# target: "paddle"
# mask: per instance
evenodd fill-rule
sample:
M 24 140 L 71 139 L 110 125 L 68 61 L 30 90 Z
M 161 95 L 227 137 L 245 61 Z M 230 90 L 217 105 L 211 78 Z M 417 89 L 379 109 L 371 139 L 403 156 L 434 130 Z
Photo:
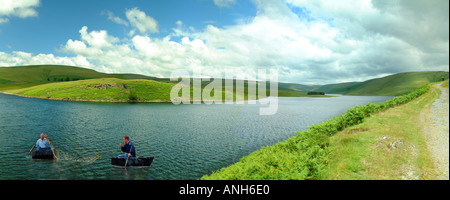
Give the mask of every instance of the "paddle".
M 126 168 L 127 167 L 127 163 L 130 156 L 127 156 L 126 162 L 124 167 Z M 133 143 L 131 147 L 130 146 L 130 150 L 129 154 L 131 154 L 131 150 L 134 145 Z
M 51 143 L 48 137 L 48 135 L 45 135 L 45 136 L 47 139 L 50 146 L 50 148 L 53 154 L 54 158 L 54 159 L 58 159 L 54 151 L 54 148 L 52 144 L 51 146 Z
M 29 154 L 31 154 L 35 147 L 35 145 L 33 145 L 33 146 L 29 152 Z
M 127 156 L 126 162 L 124 167 L 126 168 L 127 166 L 128 158 L 130 157 Z

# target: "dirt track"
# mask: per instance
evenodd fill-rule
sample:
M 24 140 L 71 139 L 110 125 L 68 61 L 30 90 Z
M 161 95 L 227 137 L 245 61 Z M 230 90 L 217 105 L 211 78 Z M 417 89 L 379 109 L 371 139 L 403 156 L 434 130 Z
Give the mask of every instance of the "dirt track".
M 441 96 L 433 102 L 429 109 L 429 113 L 425 119 L 426 125 L 423 130 L 426 140 L 429 151 L 434 161 L 435 170 L 438 179 L 445 180 L 449 180 L 449 93 L 448 89 L 441 87 L 442 83 L 434 86 L 442 91 Z

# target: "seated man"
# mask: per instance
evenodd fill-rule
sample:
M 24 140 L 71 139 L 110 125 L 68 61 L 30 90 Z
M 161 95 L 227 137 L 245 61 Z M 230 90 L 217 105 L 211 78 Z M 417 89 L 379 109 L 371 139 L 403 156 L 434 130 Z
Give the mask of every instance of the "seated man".
M 50 144 L 50 139 L 49 141 L 48 136 L 43 133 L 40 134 L 40 139 L 38 139 L 36 143 L 32 148 L 29 153 L 30 153 L 35 149 L 33 148 L 37 148 L 37 150 L 46 149 L 51 149 Z
M 131 156 L 132 157 L 136 157 L 134 145 L 129 141 L 129 137 L 124 135 L 123 140 L 125 144 L 124 146 L 122 143 L 120 144 L 121 148 L 122 151 L 125 152 L 125 153 L 118 156 L 118 158 L 126 158 Z

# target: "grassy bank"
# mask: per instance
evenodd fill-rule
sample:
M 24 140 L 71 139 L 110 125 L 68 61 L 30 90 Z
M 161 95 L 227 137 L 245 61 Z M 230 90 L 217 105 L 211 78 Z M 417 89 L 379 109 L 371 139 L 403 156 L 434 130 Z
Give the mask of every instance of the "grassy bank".
M 205 180 L 216 179 L 224 180 L 271 179 L 317 179 L 328 178 L 323 175 L 329 173 L 330 152 L 334 149 L 330 147 L 330 138 L 337 133 L 349 127 L 360 124 L 367 118 L 374 114 L 392 107 L 404 104 L 420 96 L 429 90 L 429 86 L 423 86 L 405 95 L 394 98 L 382 103 L 374 104 L 370 103 L 363 106 L 357 106 L 350 109 L 344 114 L 322 123 L 308 127 L 308 130 L 298 132 L 297 136 L 292 137 L 286 141 L 278 143 L 272 146 L 264 147 L 259 150 L 252 153 L 248 156 L 242 158 L 239 162 L 215 172 L 210 175 L 206 175 L 201 178 Z
M 448 80 L 444 81 L 444 83 L 442 85 L 442 87 L 447 88 L 448 90 L 449 86 L 449 80 Z
M 407 104 L 393 108 L 383 112 L 378 113 L 372 117 L 366 119 L 364 123 L 352 127 L 338 133 L 330 138 L 329 143 L 330 154 L 328 158 L 329 162 L 327 167 L 322 174 L 321 179 L 348 179 L 377 180 L 381 179 L 398 180 L 405 179 L 409 180 L 414 179 L 434 179 L 436 175 L 434 173 L 432 160 L 429 156 L 424 136 L 421 132 L 423 128 L 419 119 L 422 110 L 440 96 L 440 92 L 436 87 L 432 87 L 427 93 Z

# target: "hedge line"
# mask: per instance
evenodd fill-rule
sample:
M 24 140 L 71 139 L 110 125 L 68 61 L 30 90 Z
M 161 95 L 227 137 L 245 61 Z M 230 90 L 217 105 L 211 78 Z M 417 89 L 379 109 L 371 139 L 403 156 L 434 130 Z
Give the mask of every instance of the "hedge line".
M 268 147 L 263 147 L 259 150 L 254 152 L 248 156 L 242 158 L 239 162 L 218 171 L 209 176 L 202 177 L 202 179 L 237 180 L 257 180 L 308 179 L 318 179 L 321 172 L 327 166 L 328 150 L 328 143 L 329 137 L 348 127 L 362 123 L 364 119 L 374 113 L 388 109 L 388 108 L 404 104 L 420 96 L 428 91 L 430 87 L 425 85 L 405 95 L 396 97 L 381 103 L 371 103 L 361 106 L 355 106 L 342 115 L 333 118 L 327 121 L 311 126 L 309 126 L 307 130 L 299 132 L 297 136 L 292 137 L 287 140 Z

